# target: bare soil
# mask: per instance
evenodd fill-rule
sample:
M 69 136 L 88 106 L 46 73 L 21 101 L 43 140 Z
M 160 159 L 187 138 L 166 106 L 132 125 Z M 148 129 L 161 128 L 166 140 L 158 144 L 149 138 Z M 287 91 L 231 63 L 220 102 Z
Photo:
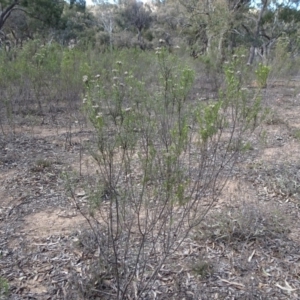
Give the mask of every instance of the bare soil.
M 265 103 L 270 108 L 271 112 L 261 129 L 266 132 L 264 141 L 254 144 L 248 159 L 241 162 L 205 221 L 182 246 L 180 250 L 174 257 L 174 266 L 170 265 L 161 271 L 160 275 L 161 286 L 167 287 L 168 292 L 159 294 L 159 287 L 150 299 L 300 299 L 300 130 L 300 96 L 297 84 L 287 82 L 283 84 L 273 84 L 266 90 Z M 87 141 L 93 141 L 92 130 L 82 121 L 70 121 L 62 112 L 54 124 L 44 116 L 40 126 L 38 115 L 33 126 L 16 118 L 13 125 L 4 124 L 0 140 L 0 276 L 8 281 L 9 291 L 8 299 L 75 299 L 70 293 L 73 283 L 73 274 L 82 275 L 85 263 L 90 258 L 88 253 L 77 246 L 78 237 L 88 226 L 84 218 L 79 214 L 66 190 L 65 174 L 73 171 L 85 178 L 92 178 L 96 171 L 96 166 L 85 146 Z M 85 202 L 85 192 L 79 189 L 76 194 L 80 202 Z

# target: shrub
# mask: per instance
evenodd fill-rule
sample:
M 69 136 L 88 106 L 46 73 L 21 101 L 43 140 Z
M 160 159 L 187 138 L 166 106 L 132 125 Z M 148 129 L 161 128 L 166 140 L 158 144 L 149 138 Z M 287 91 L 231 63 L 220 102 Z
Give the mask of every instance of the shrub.
M 271 70 L 269 66 L 263 65 L 265 64 L 260 63 L 257 68 L 255 72 L 256 74 L 256 81 L 258 85 L 259 88 L 265 88 L 267 86 L 267 82 L 270 71 Z
M 260 96 L 243 89 L 239 61 L 235 60 L 225 68 L 226 85 L 215 102 L 204 103 L 191 98 L 190 93 L 194 81 L 195 71 L 180 63 L 177 57 L 170 54 L 163 48 L 157 48 L 155 57 L 148 53 L 147 57 L 136 55 L 136 68 L 131 68 L 130 53 L 125 52 L 108 67 L 92 77 L 87 75 L 83 78 L 86 88 L 84 100 L 84 110 L 94 128 L 97 138 L 96 148 L 91 145 L 91 152 L 99 167 L 98 184 L 94 185 L 89 196 L 91 208 L 90 215 L 85 215 L 93 231 L 99 252 L 99 278 L 103 277 L 103 269 L 110 280 L 110 296 L 119 299 L 127 297 L 140 298 L 149 293 L 150 289 L 162 267 L 177 250 L 192 230 L 202 221 L 221 191 L 240 153 L 240 147 L 231 146 L 241 140 L 257 127 L 261 118 Z M 103 297 L 107 294 L 107 287 L 97 286 L 97 295 Z M 144 59 L 151 60 L 150 69 L 144 70 L 141 66 Z M 73 187 L 69 186 L 70 192 L 74 195 Z M 203 201 L 207 201 L 207 206 L 203 206 Z

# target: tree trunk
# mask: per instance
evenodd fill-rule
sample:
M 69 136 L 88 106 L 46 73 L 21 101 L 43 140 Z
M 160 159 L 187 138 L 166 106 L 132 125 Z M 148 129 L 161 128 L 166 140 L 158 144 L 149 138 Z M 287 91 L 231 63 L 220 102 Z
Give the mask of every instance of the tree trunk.
M 255 46 L 252 44 L 249 51 L 249 56 L 248 60 L 247 65 L 251 65 L 253 62 L 255 55 Z
M 255 48 L 257 45 L 257 41 L 259 37 L 261 27 L 262 23 L 262 19 L 265 9 L 266 11 L 268 0 L 262 0 L 263 4 L 258 17 L 256 24 L 256 26 L 253 39 L 249 52 L 249 56 L 247 64 L 250 65 L 252 64 L 254 59 L 255 53 Z
M 19 1 L 17 0 L 15 0 L 15 1 L 4 9 L 0 14 L 0 31 L 4 25 L 6 21 L 10 15 L 15 6 L 17 5 Z

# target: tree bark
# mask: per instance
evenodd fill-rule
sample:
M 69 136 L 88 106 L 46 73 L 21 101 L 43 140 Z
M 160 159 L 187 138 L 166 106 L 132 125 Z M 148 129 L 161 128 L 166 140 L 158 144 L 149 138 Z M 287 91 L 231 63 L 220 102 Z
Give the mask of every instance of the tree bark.
M 267 7 L 268 0 L 262 0 L 263 4 L 261 9 L 257 20 L 255 29 L 254 34 L 253 40 L 251 44 L 249 52 L 249 56 L 247 64 L 250 65 L 252 64 L 254 59 L 255 53 L 255 49 L 257 45 L 257 39 L 259 38 L 261 26 L 262 24 L 262 18 L 265 11 Z
M 14 0 L 14 2 L 8 6 L 1 12 L 0 17 L 0 31 L 4 25 L 6 21 L 10 15 L 12 11 L 15 7 L 15 6 L 19 4 L 19 1 L 18 0 Z

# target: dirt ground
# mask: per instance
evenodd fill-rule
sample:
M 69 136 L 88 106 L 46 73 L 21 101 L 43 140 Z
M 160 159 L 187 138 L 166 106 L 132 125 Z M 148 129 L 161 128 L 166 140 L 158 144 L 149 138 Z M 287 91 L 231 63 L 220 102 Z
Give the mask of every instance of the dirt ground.
M 270 84 L 265 96 L 265 104 L 272 110 L 261 128 L 266 132 L 264 141 L 253 145 L 252 154 L 238 166 L 238 170 L 226 186 L 221 197 L 215 205 L 200 229 L 182 246 L 185 250 L 177 258 L 179 262 L 186 259 L 193 267 L 186 263 L 180 272 L 169 272 L 169 278 L 164 284 L 171 287 L 180 281 L 185 290 L 184 297 L 173 295 L 166 299 L 300 299 L 300 95 L 300 89 L 296 84 L 286 83 L 281 86 Z M 64 173 L 72 171 L 79 173 L 83 176 L 93 176 L 96 167 L 87 150 L 82 147 L 85 142 L 93 139 L 92 130 L 80 120 L 72 121 L 70 135 L 70 125 L 62 110 L 54 125 L 51 119 L 44 116 L 40 126 L 38 116 L 33 126 L 17 116 L 13 125 L 3 124 L 0 139 L 0 275 L 9 282 L 9 294 L 2 299 L 68 299 L 72 273 L 81 274 L 88 254 L 76 247 L 78 236 L 87 225 L 85 219 L 78 213 L 66 191 Z M 79 189 L 75 194 L 81 202 L 85 201 L 85 192 Z M 159 299 L 158 295 L 152 298 Z

